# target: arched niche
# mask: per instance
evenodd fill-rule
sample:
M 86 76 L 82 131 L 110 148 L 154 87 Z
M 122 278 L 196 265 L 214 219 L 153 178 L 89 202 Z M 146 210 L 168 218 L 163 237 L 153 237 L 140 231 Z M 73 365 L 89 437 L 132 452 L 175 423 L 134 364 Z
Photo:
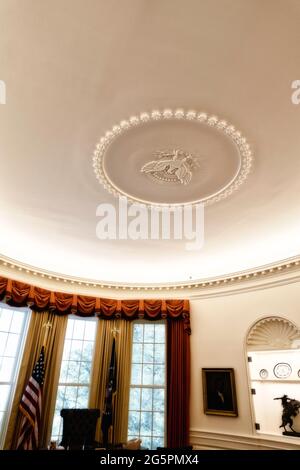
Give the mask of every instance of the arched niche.
M 252 403 L 256 432 L 273 435 L 282 435 L 284 429 L 280 428 L 282 413 L 281 400 L 274 400 L 284 395 L 300 400 L 300 330 L 298 326 L 286 318 L 275 316 L 268 316 L 257 321 L 249 330 L 246 341 L 247 356 Z M 294 417 L 294 429 L 300 433 L 300 415 Z

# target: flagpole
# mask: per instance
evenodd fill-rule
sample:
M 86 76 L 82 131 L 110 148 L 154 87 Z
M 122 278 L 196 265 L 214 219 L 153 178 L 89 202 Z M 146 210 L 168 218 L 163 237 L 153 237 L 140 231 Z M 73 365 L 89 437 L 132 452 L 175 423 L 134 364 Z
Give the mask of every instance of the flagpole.
M 113 416 L 112 425 L 110 429 L 110 438 L 111 444 L 113 444 L 114 436 L 114 429 L 115 431 L 114 422 L 114 418 L 115 404 L 116 392 L 114 392 L 112 396 L 112 406 Z M 114 328 L 111 330 L 113 338 L 115 341 L 116 343 L 117 334 L 119 334 L 119 330 L 118 330 L 115 325 Z

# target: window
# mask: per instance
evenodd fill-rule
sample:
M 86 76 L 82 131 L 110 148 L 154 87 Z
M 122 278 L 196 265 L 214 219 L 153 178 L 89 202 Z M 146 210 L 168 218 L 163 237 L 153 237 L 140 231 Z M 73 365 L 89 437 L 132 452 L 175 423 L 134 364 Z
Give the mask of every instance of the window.
M 0 305 L 0 447 L 2 447 L 6 430 L 11 405 L 14 393 L 21 355 L 23 350 L 23 345 L 30 316 L 30 313 L 26 310 L 21 309 L 15 310 L 7 306 Z
M 135 322 L 133 328 L 133 338 L 132 361 L 128 431 L 128 439 L 139 437 L 142 441 L 142 446 L 151 449 L 164 446 L 165 440 L 165 418 L 166 388 L 166 330 L 165 323 L 159 322 Z
M 88 320 L 68 318 L 68 321 L 59 381 L 55 409 L 52 431 L 52 440 L 60 440 L 62 436 L 62 419 L 59 415 L 62 408 L 88 408 L 90 380 L 91 380 L 91 369 L 93 358 L 97 321 L 93 318 Z

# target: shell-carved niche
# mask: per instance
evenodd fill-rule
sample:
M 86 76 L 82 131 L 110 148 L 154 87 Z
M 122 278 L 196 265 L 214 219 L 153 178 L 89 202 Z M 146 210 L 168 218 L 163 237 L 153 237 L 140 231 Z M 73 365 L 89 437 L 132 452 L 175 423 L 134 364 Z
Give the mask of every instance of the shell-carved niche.
M 300 348 L 300 329 L 296 327 L 296 325 L 285 319 L 278 317 L 268 317 L 257 322 L 252 328 L 247 339 L 247 350 L 269 350 L 292 349 Z

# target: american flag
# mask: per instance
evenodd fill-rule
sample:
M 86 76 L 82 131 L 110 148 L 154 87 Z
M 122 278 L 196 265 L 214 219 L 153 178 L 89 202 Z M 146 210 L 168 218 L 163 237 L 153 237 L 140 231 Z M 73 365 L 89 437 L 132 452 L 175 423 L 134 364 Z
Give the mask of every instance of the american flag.
M 19 408 L 23 416 L 20 429 L 20 433 L 17 445 L 17 449 L 22 450 L 32 450 L 38 448 L 39 432 L 41 415 L 42 399 L 42 388 L 44 380 L 44 348 L 43 346 L 40 355 L 22 397 Z

